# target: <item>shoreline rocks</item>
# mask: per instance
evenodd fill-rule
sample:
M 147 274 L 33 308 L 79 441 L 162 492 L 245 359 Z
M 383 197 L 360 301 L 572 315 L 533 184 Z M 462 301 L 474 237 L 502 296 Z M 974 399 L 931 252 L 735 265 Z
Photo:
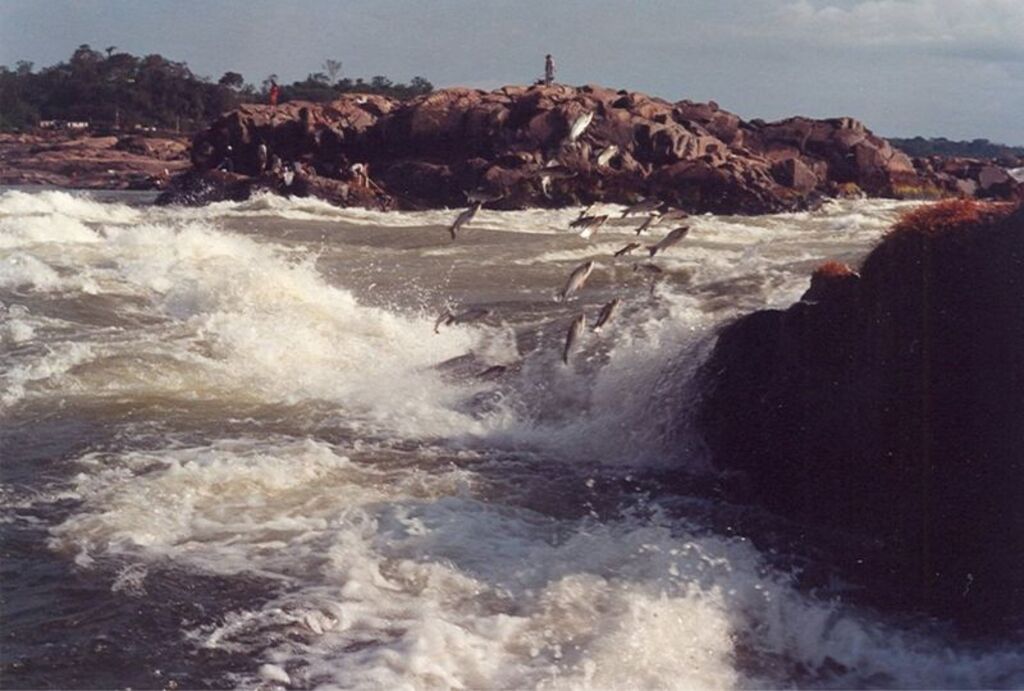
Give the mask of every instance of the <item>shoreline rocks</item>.
M 812 119 L 799 116 L 776 122 L 746 121 L 712 103 L 672 102 L 638 93 L 595 86 L 509 86 L 489 92 L 463 88 L 444 89 L 402 103 L 380 96 L 351 94 L 327 104 L 292 102 L 280 106 L 246 105 L 221 117 L 193 139 L 191 157 L 193 168 L 183 180 L 186 192 L 179 194 L 177 179 L 163 199 L 163 203 L 190 203 L 188 191 L 197 177 L 219 168 L 246 176 L 253 189 L 267 188 L 267 173 L 286 183 L 285 173 L 297 164 L 309 183 L 304 192 L 281 186 L 284 192 L 318 194 L 320 189 L 335 190 L 327 199 L 336 204 L 402 208 L 455 207 L 465 205 L 464 191 L 478 189 L 503 196 L 491 208 L 554 207 L 597 202 L 630 203 L 650 195 L 691 212 L 754 214 L 811 208 L 824 197 L 857 194 L 897 197 L 977 196 L 1000 199 L 1020 199 L 1022 186 L 997 166 L 981 162 L 941 163 L 911 159 L 853 118 Z M 589 112 L 594 119 L 575 141 L 568 137 L 572 124 Z M 552 164 L 563 172 L 556 178 L 546 171 Z
M 187 137 L 149 137 L 138 134 L 99 136 L 73 136 L 61 133 L 35 134 L 0 134 L 0 185 L 24 185 L 39 184 L 70 188 L 116 190 L 150 190 L 161 189 L 170 183 L 172 176 L 186 171 L 189 166 Z
M 725 327 L 701 373 L 702 400 L 697 423 L 719 468 L 742 476 L 738 501 L 757 504 L 812 531 L 822 529 L 850 538 L 842 556 L 853 578 L 874 590 L 874 603 L 951 620 L 970 631 L 984 633 L 1024 626 L 1024 309 L 1024 208 L 959 200 L 926 206 L 906 216 L 865 260 L 860 273 L 834 262 L 817 270 L 803 299 L 788 309 L 755 312 Z

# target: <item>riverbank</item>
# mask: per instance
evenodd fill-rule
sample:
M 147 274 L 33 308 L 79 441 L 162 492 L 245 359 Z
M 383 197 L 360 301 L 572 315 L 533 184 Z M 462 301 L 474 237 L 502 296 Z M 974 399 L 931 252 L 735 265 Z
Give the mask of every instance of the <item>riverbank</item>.
M 106 136 L 57 132 L 42 132 L 29 134 L 0 133 L 0 185 L 42 185 L 69 188 L 99 190 L 145 190 L 164 189 L 172 176 L 189 168 L 189 138 L 183 135 L 152 137 L 139 134 Z

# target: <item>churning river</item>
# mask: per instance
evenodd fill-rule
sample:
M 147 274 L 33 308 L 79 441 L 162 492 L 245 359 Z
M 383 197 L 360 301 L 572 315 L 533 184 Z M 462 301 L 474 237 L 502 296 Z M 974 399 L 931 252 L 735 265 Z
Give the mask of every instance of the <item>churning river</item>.
M 723 322 L 756 308 L 789 305 L 806 289 L 810 272 L 826 258 L 857 263 L 906 205 L 887 201 L 835 201 L 816 212 L 756 217 L 695 217 L 688 238 L 652 260 L 663 272 L 633 269 L 647 258 L 611 254 L 633 239 L 639 218 L 614 217 L 588 241 L 566 229 L 580 209 L 480 213 L 453 243 L 446 228 L 458 211 L 378 213 L 273 197 L 187 209 L 149 206 L 151 195 L 0 190 L 0 444 L 3 607 L 0 680 L 5 687 L 643 688 L 1024 686 L 1024 653 L 1010 642 L 970 643 L 938 625 L 884 615 L 846 602 L 847 583 L 810 588 L 800 585 L 801 564 L 777 549 L 754 508 L 729 506 L 703 488 L 715 472 L 688 420 L 697 395 L 691 379 Z M 590 258 L 597 264 L 586 286 L 565 304 L 553 300 L 573 268 Z M 567 326 L 583 310 L 589 324 L 566 366 L 561 360 Z M 491 310 L 483 319 L 434 327 L 444 308 Z M 616 296 L 622 307 L 599 334 L 590 329 L 601 306 Z M 640 239 L 654 242 L 674 227 L 666 222 Z

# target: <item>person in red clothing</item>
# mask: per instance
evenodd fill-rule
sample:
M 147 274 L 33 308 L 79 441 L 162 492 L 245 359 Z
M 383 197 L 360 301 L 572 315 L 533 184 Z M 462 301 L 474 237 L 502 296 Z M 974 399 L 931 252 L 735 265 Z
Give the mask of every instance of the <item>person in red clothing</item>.
M 277 106 L 280 91 L 279 86 L 273 81 L 271 81 L 271 85 L 269 91 L 269 101 L 270 105 Z

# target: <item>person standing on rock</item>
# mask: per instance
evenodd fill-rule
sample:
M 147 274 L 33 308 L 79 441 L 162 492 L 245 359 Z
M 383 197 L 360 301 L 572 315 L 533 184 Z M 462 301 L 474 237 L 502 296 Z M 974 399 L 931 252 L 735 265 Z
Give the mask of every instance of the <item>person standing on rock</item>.
M 554 61 L 551 54 L 547 54 L 545 60 L 545 70 L 544 83 L 549 86 L 553 83 L 555 71 Z
M 280 92 L 279 86 L 277 85 L 275 81 L 271 81 L 271 85 L 269 91 L 269 104 L 273 106 L 277 105 Z

